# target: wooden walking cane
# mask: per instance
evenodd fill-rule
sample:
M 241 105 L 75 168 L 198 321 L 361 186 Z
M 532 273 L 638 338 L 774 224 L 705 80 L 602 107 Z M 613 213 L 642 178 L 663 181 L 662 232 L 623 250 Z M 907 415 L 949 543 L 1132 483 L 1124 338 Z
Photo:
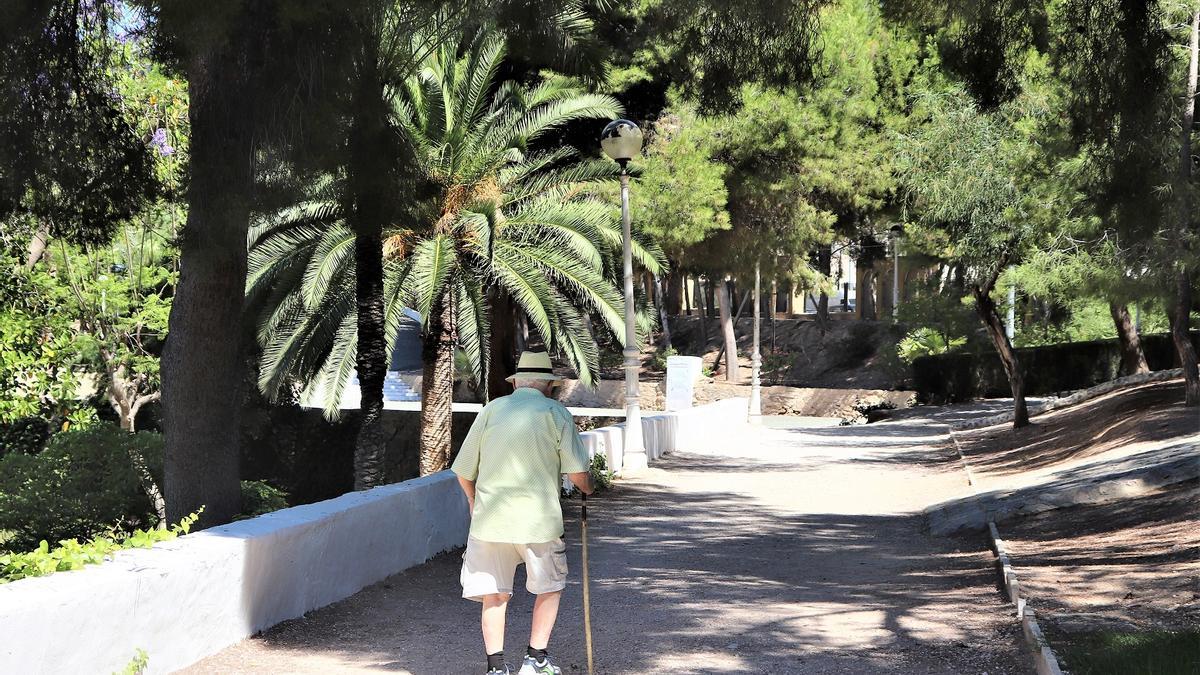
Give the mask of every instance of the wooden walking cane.
M 587 659 L 587 671 L 589 675 L 593 675 L 594 666 L 593 661 L 593 652 L 590 613 L 589 572 L 588 563 L 587 518 L 586 494 L 582 494 L 581 525 L 583 581 L 583 600 L 585 635 Z

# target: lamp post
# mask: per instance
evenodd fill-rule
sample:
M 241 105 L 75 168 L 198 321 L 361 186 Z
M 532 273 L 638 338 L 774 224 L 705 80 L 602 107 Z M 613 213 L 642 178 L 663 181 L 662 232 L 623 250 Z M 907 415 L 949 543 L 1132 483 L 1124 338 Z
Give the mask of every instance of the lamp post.
M 644 136 L 638 126 L 629 120 L 619 119 L 608 124 L 601 134 L 601 144 L 603 152 L 620 165 L 621 207 L 623 226 L 623 256 L 625 312 L 625 347 L 623 351 L 626 389 L 625 394 L 625 419 L 622 472 L 628 474 L 646 468 L 648 461 L 642 437 L 638 382 L 640 363 L 636 337 L 631 240 L 631 221 L 629 207 L 629 185 L 628 162 L 639 154 Z

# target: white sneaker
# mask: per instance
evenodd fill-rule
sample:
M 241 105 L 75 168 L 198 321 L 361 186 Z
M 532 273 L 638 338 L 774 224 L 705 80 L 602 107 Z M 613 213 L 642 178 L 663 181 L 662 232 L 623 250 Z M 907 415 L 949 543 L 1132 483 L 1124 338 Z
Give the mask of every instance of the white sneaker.
M 531 657 L 526 656 L 518 675 L 561 675 L 562 671 L 559 667 L 553 665 L 548 656 L 545 660 L 537 661 Z

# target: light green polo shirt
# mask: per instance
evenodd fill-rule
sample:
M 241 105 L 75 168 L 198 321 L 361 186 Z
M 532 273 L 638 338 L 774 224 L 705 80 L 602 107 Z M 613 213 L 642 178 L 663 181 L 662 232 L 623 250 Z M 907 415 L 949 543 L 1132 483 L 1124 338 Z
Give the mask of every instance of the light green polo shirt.
M 485 406 L 472 425 L 451 468 L 461 478 L 475 481 L 475 502 L 470 531 L 471 536 L 484 541 L 528 544 L 552 541 L 562 536 L 564 531 L 560 500 L 561 474 L 589 471 L 589 457 L 568 410 L 560 403 L 531 388 L 518 388 L 513 394 L 496 399 Z

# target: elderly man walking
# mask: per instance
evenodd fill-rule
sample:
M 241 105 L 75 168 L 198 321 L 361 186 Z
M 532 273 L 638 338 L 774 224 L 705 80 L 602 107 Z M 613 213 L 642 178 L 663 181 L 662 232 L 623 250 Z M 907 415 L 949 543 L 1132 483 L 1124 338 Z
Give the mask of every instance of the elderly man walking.
M 469 503 L 472 521 L 461 573 L 463 597 L 482 603 L 482 628 L 489 675 L 506 675 L 512 672 L 504 660 L 504 634 L 506 611 L 517 565 L 526 564 L 526 589 L 535 596 L 530 641 L 519 675 L 560 675 L 562 671 L 551 663 L 547 650 L 567 575 L 563 520 L 559 498 L 562 473 L 586 495 L 594 491 L 589 472 L 589 458 L 568 410 L 551 396 L 560 381 L 553 373 L 550 358 L 546 352 L 526 352 L 521 355 L 516 373 L 507 379 L 515 386 L 513 394 L 491 401 L 476 418 L 452 466 Z

